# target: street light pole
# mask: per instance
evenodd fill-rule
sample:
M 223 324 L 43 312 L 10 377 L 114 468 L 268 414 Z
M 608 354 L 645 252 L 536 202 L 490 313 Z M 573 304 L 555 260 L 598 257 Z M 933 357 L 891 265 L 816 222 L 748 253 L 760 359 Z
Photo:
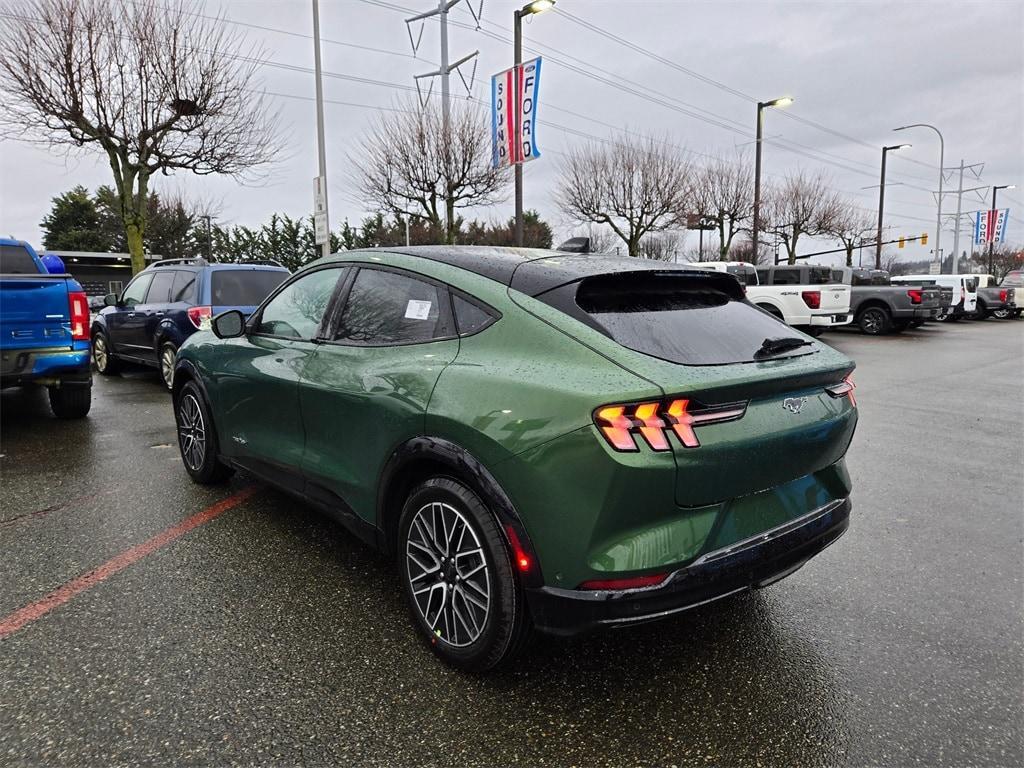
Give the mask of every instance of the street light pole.
M 787 96 L 764 102 L 757 102 L 755 151 L 754 205 L 753 210 L 752 239 L 752 262 L 757 263 L 760 222 L 761 186 L 762 144 L 763 124 L 763 112 L 766 108 L 775 107 L 783 107 L 793 103 L 794 99 Z
M 521 8 L 514 11 L 514 65 L 513 74 L 514 90 L 511 100 L 513 119 L 513 130 L 514 140 L 512 161 L 514 165 L 514 196 L 515 208 L 514 241 L 515 245 L 521 247 L 524 243 L 523 180 L 522 145 L 521 106 L 521 99 L 522 31 L 522 17 L 538 14 L 551 9 L 555 4 L 554 0 L 534 0 Z
M 880 271 L 881 267 L 882 233 L 883 229 L 884 207 L 884 198 L 886 171 L 886 160 L 888 152 L 910 147 L 912 145 L 906 144 L 901 145 L 883 146 L 882 151 L 879 200 L 875 265 L 875 269 Z
M 943 196 L 944 170 L 944 139 L 942 134 L 936 126 L 929 124 L 919 123 L 899 127 L 894 129 L 894 131 L 902 131 L 910 128 L 921 127 L 928 128 L 934 131 L 938 135 L 940 142 L 940 152 L 939 175 L 937 199 L 937 219 L 934 251 L 941 270 L 941 228 Z
M 989 242 L 988 253 L 987 272 L 991 274 L 993 270 L 993 260 L 994 252 L 995 232 L 989 232 Z M 994 213 L 997 209 L 997 191 L 1001 189 L 1013 189 L 1016 185 L 993 185 L 992 190 L 992 202 L 991 209 Z M 993 220 L 991 224 L 994 228 L 997 214 L 993 213 Z
M 318 0 L 312 0 L 315 71 L 315 84 L 319 172 L 323 205 L 323 215 L 327 232 L 327 238 L 321 247 L 323 257 L 330 256 L 330 231 L 328 210 L 328 193 L 325 146 L 324 114 L 321 63 L 319 12 Z

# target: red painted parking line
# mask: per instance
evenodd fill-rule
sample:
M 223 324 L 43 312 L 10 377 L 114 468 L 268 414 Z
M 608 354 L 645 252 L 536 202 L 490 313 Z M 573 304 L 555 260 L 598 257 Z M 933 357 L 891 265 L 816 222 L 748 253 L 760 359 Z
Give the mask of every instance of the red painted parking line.
M 212 520 L 251 497 L 256 491 L 256 487 L 249 487 L 203 510 L 168 528 L 145 541 L 128 549 L 94 569 L 71 580 L 44 597 L 0 619 L 0 641 L 67 602 L 76 596 L 172 542 L 193 529 Z

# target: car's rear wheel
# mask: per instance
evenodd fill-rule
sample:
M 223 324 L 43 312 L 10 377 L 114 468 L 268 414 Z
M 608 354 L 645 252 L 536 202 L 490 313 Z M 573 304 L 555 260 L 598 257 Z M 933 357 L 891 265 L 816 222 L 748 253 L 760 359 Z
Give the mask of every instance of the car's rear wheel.
M 892 326 L 891 318 L 888 312 L 884 309 L 880 307 L 868 307 L 860 312 L 857 318 L 858 325 L 862 332 L 869 335 L 879 335 L 887 333 L 891 330 Z
M 979 301 L 976 306 L 976 311 L 971 315 L 971 319 L 978 320 L 987 320 L 991 313 L 988 310 L 985 304 Z
M 70 419 L 81 418 L 87 415 L 91 407 L 91 386 L 86 385 L 80 386 L 52 386 L 48 388 L 49 403 L 54 416 L 61 419 Z
M 1012 311 L 1006 308 L 1000 308 L 993 310 L 992 315 L 998 319 L 1007 319 L 1013 314 Z
M 160 346 L 159 361 L 159 366 L 162 379 L 169 392 L 173 387 L 174 370 L 176 359 L 177 349 L 175 345 L 169 342 L 165 342 Z
M 97 371 L 102 375 L 116 375 L 120 369 L 119 361 L 114 356 L 112 352 L 108 337 L 102 331 L 98 331 L 93 334 L 91 348 L 92 346 L 92 359 Z
M 435 652 L 447 662 L 464 670 L 485 671 L 511 659 L 521 649 L 529 633 L 530 622 L 506 542 L 492 513 L 472 490 L 452 478 L 435 477 L 415 487 L 406 500 L 399 525 L 397 554 L 399 572 L 415 624 Z
M 209 411 L 201 390 L 193 381 L 189 381 L 179 390 L 175 404 L 175 410 L 179 447 L 184 467 L 192 480 L 199 484 L 213 484 L 222 482 L 233 474 L 233 469 L 219 461 L 217 438 Z

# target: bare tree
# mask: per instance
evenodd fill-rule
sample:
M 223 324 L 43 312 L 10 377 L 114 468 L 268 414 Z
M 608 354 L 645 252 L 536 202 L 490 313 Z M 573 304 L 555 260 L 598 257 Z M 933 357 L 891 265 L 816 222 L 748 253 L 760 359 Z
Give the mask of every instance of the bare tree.
M 873 215 L 861 208 L 854 206 L 850 201 L 839 201 L 839 207 L 826 233 L 836 238 L 846 251 L 846 266 L 853 266 L 853 253 L 856 247 L 866 239 L 875 242 L 876 222 Z
M 806 235 L 811 237 L 829 233 L 837 217 L 842 209 L 842 205 L 835 193 L 829 188 L 827 178 L 824 174 L 799 171 L 786 177 L 782 183 L 769 188 L 765 197 L 766 202 L 763 223 L 765 229 L 777 235 L 787 254 L 789 264 L 796 264 L 797 247 L 800 237 Z
M 23 0 L 9 4 L 0 18 L 0 89 L 7 95 L 0 118 L 5 134 L 69 152 L 103 150 L 112 172 L 134 272 L 144 267 L 143 249 L 149 181 L 153 174 L 184 170 L 199 174 L 224 174 L 250 179 L 255 169 L 278 155 L 277 117 L 254 90 L 258 51 L 241 49 L 244 41 L 226 25 L 186 11 L 180 2 L 168 6 L 164 0 Z
M 752 218 L 753 177 L 751 164 L 738 157 L 736 161 L 728 161 L 720 158 L 703 168 L 696 181 L 694 193 L 695 211 L 706 220 L 713 220 L 717 226 L 719 237 L 719 248 L 718 259 L 728 258 L 734 237 L 742 230 Z
M 681 152 L 653 139 L 636 140 L 624 137 L 612 144 L 590 144 L 571 150 L 560 166 L 560 176 L 555 193 L 555 201 L 564 214 L 581 223 L 607 224 L 625 244 L 629 256 L 640 256 L 640 245 L 645 236 L 685 225 L 687 204 L 691 193 L 691 165 Z
M 682 251 L 682 233 L 678 230 L 670 230 L 647 235 L 640 243 L 640 255 L 644 258 L 661 261 L 673 261 L 686 260 L 685 256 Z
M 349 158 L 358 170 L 357 188 L 364 201 L 372 203 L 384 212 L 423 222 L 444 231 L 446 242 L 454 243 L 458 228 L 456 210 L 500 203 L 507 180 L 507 170 L 492 168 L 490 128 L 483 110 L 469 104 L 453 105 L 447 135 L 440 110 L 433 102 L 422 108 L 415 100 L 409 100 L 397 111 L 382 114 L 377 123 L 362 139 L 359 152 Z

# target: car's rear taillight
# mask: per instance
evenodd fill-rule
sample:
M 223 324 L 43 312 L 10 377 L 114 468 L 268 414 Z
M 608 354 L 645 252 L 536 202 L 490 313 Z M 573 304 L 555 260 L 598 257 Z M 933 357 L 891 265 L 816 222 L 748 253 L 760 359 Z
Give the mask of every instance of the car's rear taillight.
M 68 293 L 69 299 L 69 307 L 71 334 L 73 340 L 89 340 L 89 326 L 90 316 L 87 296 L 85 292 L 73 291 Z
M 856 399 L 854 393 L 855 386 L 851 374 L 844 378 L 841 383 L 824 388 L 831 397 L 836 398 L 847 397 L 852 405 L 856 407 Z
M 961 287 L 961 302 L 965 302 L 966 298 L 966 292 L 964 287 Z
M 597 408 L 593 417 L 596 425 L 603 436 L 614 449 L 621 451 L 639 451 L 637 436 L 654 451 L 666 451 L 671 449 L 669 433 L 674 433 L 683 447 L 694 448 L 701 446 L 693 427 L 730 421 L 741 418 L 745 412 L 747 403 L 743 402 L 712 406 L 703 406 L 685 398 L 675 398 L 665 401 L 651 401 L 633 404 L 613 404 Z
M 212 316 L 212 306 L 195 306 L 188 308 L 187 312 L 189 319 L 197 329 L 209 328 L 209 322 Z
M 821 291 L 802 291 L 801 296 L 805 304 L 811 309 L 819 309 L 821 300 Z
M 609 579 L 589 580 L 580 584 L 578 589 L 585 590 L 616 591 L 649 588 L 659 586 L 668 578 L 669 574 L 665 573 L 659 573 L 640 576 L 616 579 Z
M 910 298 L 911 304 L 917 305 L 922 303 L 922 290 L 918 289 L 911 289 L 907 291 L 908 298 Z
M 1007 289 L 1001 289 L 999 295 L 999 302 L 1004 303 L 1007 301 L 1008 293 Z

